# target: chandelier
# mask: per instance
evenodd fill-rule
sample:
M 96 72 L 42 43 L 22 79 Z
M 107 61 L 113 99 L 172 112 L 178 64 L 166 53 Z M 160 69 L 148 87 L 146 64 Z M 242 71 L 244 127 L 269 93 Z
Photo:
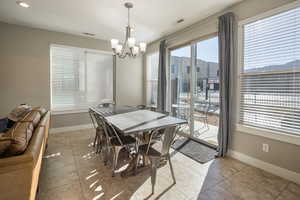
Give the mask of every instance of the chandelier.
M 131 57 L 135 57 L 140 53 L 144 53 L 146 50 L 146 43 L 144 42 L 140 42 L 139 45 L 136 45 L 136 41 L 134 37 L 131 36 L 132 29 L 130 25 L 130 8 L 133 8 L 133 4 L 129 2 L 128 2 L 123 5 L 128 9 L 128 24 L 126 27 L 126 31 L 125 40 L 123 44 L 121 43 L 116 39 L 111 39 L 111 46 L 115 55 L 116 55 L 120 58 L 124 58 L 128 56 Z

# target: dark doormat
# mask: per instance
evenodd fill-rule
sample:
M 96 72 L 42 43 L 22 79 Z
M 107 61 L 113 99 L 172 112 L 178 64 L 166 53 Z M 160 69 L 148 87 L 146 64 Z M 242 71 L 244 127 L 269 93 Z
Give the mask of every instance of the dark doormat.
M 216 153 L 217 154 L 216 150 L 212 148 L 202 144 L 193 140 L 181 137 L 177 139 L 176 140 L 172 146 L 173 149 L 185 155 L 198 162 L 203 164 L 215 158 Z

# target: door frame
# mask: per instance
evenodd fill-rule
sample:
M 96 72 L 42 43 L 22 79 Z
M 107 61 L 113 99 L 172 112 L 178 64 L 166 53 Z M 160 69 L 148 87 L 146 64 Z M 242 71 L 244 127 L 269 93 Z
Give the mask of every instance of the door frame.
M 194 98 L 195 82 L 195 78 L 194 73 L 196 72 L 197 50 L 197 43 L 206 40 L 210 39 L 214 37 L 218 37 L 218 33 L 216 31 L 215 33 L 209 34 L 200 38 L 174 46 L 167 48 L 167 53 L 168 57 L 166 65 L 168 66 L 167 70 L 168 76 L 167 74 L 168 80 L 168 91 L 167 89 L 168 98 L 167 103 L 168 101 L 168 108 L 170 112 L 171 110 L 172 103 L 171 96 L 171 91 L 172 93 L 171 86 L 171 72 L 170 68 L 171 60 L 171 51 L 182 48 L 183 47 L 190 46 L 191 53 L 189 54 L 191 55 L 190 62 L 190 66 L 191 66 L 189 78 L 190 82 L 190 92 L 191 90 L 190 99 L 190 111 L 194 111 Z M 194 134 L 194 121 L 193 116 L 193 112 L 190 112 L 189 115 L 190 119 L 193 119 L 193 120 L 191 120 L 189 130 L 190 128 L 190 133 L 188 134 L 184 133 L 180 133 L 178 134 L 187 137 L 192 140 L 193 140 L 210 147 L 216 149 L 219 147 L 193 136 Z

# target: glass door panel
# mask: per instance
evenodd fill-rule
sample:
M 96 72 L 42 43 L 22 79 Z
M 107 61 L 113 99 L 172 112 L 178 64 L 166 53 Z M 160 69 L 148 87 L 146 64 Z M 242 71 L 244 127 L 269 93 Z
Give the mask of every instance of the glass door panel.
M 170 51 L 170 70 L 171 92 L 171 111 L 172 115 L 189 121 L 189 124 L 184 131 L 184 135 L 185 134 L 191 135 L 190 117 L 191 97 L 191 46 L 187 46 L 180 48 Z
M 171 98 L 171 112 L 173 116 L 188 120 L 188 125 L 184 130 L 183 134 L 187 135 L 194 139 L 214 147 L 218 145 L 217 137 L 218 133 L 219 117 L 219 75 L 218 52 L 218 37 L 214 37 L 209 39 L 200 41 L 181 48 L 170 51 L 170 64 Z
M 219 75 L 218 52 L 218 37 L 214 37 L 209 39 L 201 41 L 196 43 L 195 64 L 194 75 L 193 79 L 194 83 L 193 94 L 193 110 L 192 117 L 194 130 L 192 136 L 197 139 L 214 146 L 218 146 L 217 138 L 219 122 Z

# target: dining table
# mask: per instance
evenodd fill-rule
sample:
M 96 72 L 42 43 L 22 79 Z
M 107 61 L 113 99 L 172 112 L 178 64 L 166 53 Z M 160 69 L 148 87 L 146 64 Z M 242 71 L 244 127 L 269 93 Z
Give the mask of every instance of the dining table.
M 177 118 L 175 117 L 169 116 L 163 113 L 152 111 L 144 109 L 139 109 L 135 107 L 123 105 L 111 105 L 106 107 L 100 106 L 94 106 L 89 108 L 98 114 L 103 116 L 106 120 L 116 128 L 120 134 L 126 135 L 130 135 L 136 138 L 140 134 L 151 131 L 157 129 L 163 128 L 167 128 L 173 126 L 179 126 L 184 124 L 188 124 L 186 120 Z M 134 165 L 135 161 L 134 161 L 129 164 L 128 169 L 124 171 L 123 175 L 127 173 L 133 167 L 130 165 Z M 169 137 L 164 137 L 164 139 L 172 139 Z

